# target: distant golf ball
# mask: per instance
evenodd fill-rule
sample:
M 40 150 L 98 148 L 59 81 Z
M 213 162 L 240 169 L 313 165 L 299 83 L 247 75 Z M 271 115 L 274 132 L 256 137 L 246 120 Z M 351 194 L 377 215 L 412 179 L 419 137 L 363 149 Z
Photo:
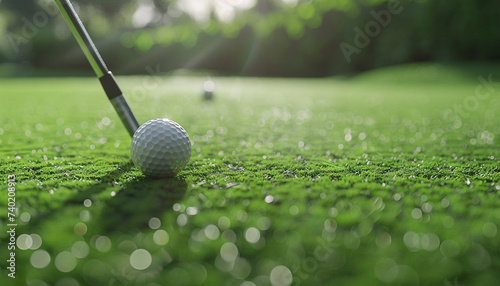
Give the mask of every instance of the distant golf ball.
M 213 94 L 215 90 L 215 83 L 211 80 L 209 80 L 205 82 L 203 86 L 204 93 L 204 98 L 208 100 L 213 98 Z
M 191 144 L 187 132 L 177 123 L 168 119 L 155 119 L 147 122 L 140 126 L 136 131 L 133 137 L 131 145 L 131 157 L 134 164 L 146 175 L 154 177 L 170 177 L 175 175 L 186 166 L 189 161 L 191 154 Z

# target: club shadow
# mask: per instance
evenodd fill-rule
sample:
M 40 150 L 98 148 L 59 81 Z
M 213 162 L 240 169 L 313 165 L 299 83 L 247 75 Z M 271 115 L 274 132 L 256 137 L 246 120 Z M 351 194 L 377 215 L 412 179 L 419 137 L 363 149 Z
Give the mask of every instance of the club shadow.
M 63 209 L 72 207 L 81 206 L 85 199 L 93 199 L 93 197 L 98 195 L 107 190 L 118 175 L 131 171 L 133 167 L 133 162 L 128 162 L 117 166 L 117 167 L 112 171 L 99 178 L 101 183 L 91 185 L 78 191 L 72 196 L 66 199 L 58 201 L 58 203 L 53 203 L 45 206 L 43 211 L 38 211 L 37 215 L 32 217 L 29 224 L 30 227 L 37 227 L 43 225 L 44 222 L 54 219 L 54 217 L 58 216 Z M 29 208 L 36 209 L 35 205 L 29 205 Z
M 131 182 L 118 191 L 114 197 L 106 201 L 101 212 L 100 226 L 104 232 L 129 232 L 134 229 L 140 230 L 148 227 L 148 222 L 153 217 L 161 218 L 163 214 L 169 210 L 172 210 L 172 206 L 184 197 L 187 189 L 187 184 L 185 180 L 177 178 L 161 179 L 153 179 L 147 178 L 140 181 Z

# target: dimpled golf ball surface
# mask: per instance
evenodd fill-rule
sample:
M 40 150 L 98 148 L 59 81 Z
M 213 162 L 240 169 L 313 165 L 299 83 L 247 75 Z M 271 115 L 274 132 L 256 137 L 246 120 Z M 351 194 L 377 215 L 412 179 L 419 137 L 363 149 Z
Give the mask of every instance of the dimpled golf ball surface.
M 191 144 L 187 132 L 176 122 L 166 119 L 155 119 L 147 122 L 139 127 L 134 134 L 131 145 L 131 158 L 135 165 L 139 167 L 144 174 L 153 177 L 168 177 L 173 176 L 186 166 L 191 156 Z

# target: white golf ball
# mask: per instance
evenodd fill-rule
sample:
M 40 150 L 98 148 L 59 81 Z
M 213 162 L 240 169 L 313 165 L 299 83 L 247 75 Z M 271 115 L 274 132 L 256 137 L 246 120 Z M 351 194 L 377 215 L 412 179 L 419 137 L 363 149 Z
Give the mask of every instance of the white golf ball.
M 189 161 L 191 154 L 191 144 L 187 132 L 177 123 L 168 119 L 155 119 L 147 122 L 140 126 L 134 134 L 131 145 L 131 158 L 134 164 L 146 175 L 154 177 L 168 177 L 173 176 L 185 167 Z

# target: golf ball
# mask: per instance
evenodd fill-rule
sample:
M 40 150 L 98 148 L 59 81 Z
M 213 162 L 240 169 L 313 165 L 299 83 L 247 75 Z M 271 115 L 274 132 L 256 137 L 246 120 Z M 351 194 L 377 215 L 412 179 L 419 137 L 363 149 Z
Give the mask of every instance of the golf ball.
M 168 177 L 173 176 L 186 166 L 189 161 L 191 154 L 191 144 L 187 132 L 177 123 L 168 119 L 155 119 L 147 122 L 140 126 L 134 134 L 131 145 L 131 158 L 134 164 L 146 175 L 154 177 Z
M 205 99 L 208 100 L 212 99 L 215 91 L 215 84 L 212 80 L 208 80 L 204 83 L 203 88 L 204 92 L 203 93 Z

